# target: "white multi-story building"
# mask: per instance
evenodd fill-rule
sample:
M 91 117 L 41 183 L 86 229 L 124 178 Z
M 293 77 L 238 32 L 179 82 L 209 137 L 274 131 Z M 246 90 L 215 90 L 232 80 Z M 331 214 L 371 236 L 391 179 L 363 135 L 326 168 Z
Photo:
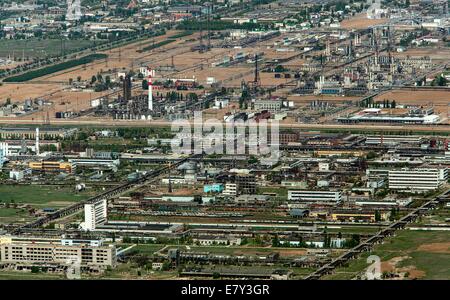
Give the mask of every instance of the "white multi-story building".
M 342 195 L 341 191 L 334 191 L 314 190 L 288 190 L 288 200 L 294 201 L 313 202 L 340 202 L 342 199 Z
M 13 180 L 19 181 L 23 179 L 24 177 L 24 171 L 20 170 L 11 170 L 9 174 L 9 178 Z
M 116 253 L 116 248 L 112 245 L 108 246 L 104 246 L 101 240 L 62 240 L 33 237 L 0 236 L 0 263 L 19 264 L 29 266 L 36 264 L 43 264 L 65 266 L 72 264 L 73 260 L 78 261 L 81 267 L 87 267 L 99 269 L 104 269 L 107 267 L 113 267 L 117 264 Z
M 447 168 L 424 168 L 406 169 L 407 168 L 399 170 L 389 170 L 389 189 L 413 192 L 424 192 L 437 189 L 441 187 L 447 180 L 448 176 L 448 172 Z
M 85 230 L 95 230 L 97 226 L 98 225 L 103 224 L 107 219 L 107 200 L 103 200 L 90 204 L 85 204 L 84 210 L 85 218 L 84 223 L 80 226 Z
M 1 144 L 0 146 L 0 168 L 2 168 L 5 161 L 6 161 L 6 156 L 5 151 L 2 147 L 1 149 Z
M 237 184 L 233 183 L 227 183 L 226 182 L 224 191 L 222 192 L 224 196 L 225 195 L 236 196 L 237 194 Z
M 329 163 L 323 162 L 319 162 L 318 167 L 320 172 L 324 172 L 329 171 Z
M 0 142 L 0 159 L 1 157 L 5 157 L 9 155 L 10 155 L 9 150 L 9 144 L 5 142 Z

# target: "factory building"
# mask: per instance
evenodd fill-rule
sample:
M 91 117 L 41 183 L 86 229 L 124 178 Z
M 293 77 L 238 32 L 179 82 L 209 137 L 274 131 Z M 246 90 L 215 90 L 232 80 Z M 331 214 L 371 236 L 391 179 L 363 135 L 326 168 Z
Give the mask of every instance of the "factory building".
M 434 124 L 439 123 L 440 119 L 439 115 L 436 115 L 432 109 L 411 109 L 408 113 L 402 114 L 392 114 L 384 112 L 378 108 L 373 108 L 369 109 L 366 109 L 356 114 L 345 117 L 340 117 L 336 119 L 338 121 L 342 123 L 380 123 L 419 124 Z
M 73 168 L 81 167 L 98 168 L 104 168 L 111 169 L 115 171 L 116 171 L 120 164 L 120 160 L 118 159 L 96 159 L 84 158 L 82 159 L 69 159 L 69 162 L 72 164 Z
M 362 221 L 371 222 L 375 222 L 376 220 L 376 213 L 374 210 L 368 211 L 343 210 L 342 210 L 336 210 L 331 213 L 331 220 L 335 221 L 348 222 Z M 390 213 L 386 212 L 382 212 L 384 211 L 380 212 L 380 218 L 383 220 L 387 220 Z
M 434 190 L 439 188 L 447 181 L 448 175 L 448 169 L 430 168 L 418 168 L 416 169 L 412 169 L 390 170 L 388 174 L 389 188 L 394 190 L 398 190 L 412 192 L 424 192 Z
M 266 110 L 270 112 L 276 112 L 281 110 L 282 106 L 282 101 L 280 100 L 256 100 L 254 103 L 254 109 L 259 111 L 264 110 Z
M 74 168 L 71 163 L 67 162 L 47 161 L 40 161 L 38 162 L 29 162 L 29 169 L 30 167 L 33 171 L 52 172 L 64 172 L 71 173 L 74 169 Z
M 314 190 L 288 190 L 288 200 L 292 201 L 313 202 L 332 202 L 334 203 L 342 201 L 342 195 L 341 191 L 334 191 Z
M 53 128 L 41 128 L 37 131 L 36 128 L 0 128 L 0 139 L 35 139 L 38 132 L 40 138 L 43 139 L 66 138 L 71 136 L 75 134 L 77 130 L 76 128 L 69 129 L 61 128 L 57 128 L 51 127 Z
M 382 144 L 387 145 L 410 144 L 417 144 L 417 145 L 422 143 L 424 139 L 422 137 L 418 136 L 398 136 L 392 135 L 384 136 L 378 135 L 376 136 L 367 136 L 365 142 L 365 144 L 372 145 L 378 145 Z

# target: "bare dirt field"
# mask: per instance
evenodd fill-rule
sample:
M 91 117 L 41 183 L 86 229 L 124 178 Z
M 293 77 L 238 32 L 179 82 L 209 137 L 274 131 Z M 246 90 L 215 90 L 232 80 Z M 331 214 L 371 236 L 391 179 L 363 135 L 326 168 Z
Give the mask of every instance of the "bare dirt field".
M 447 106 L 450 102 L 450 91 L 422 90 L 393 90 L 376 96 L 374 100 L 379 101 L 386 99 L 391 100 L 395 100 L 399 104 L 422 105 L 433 104 L 437 106 Z
M 61 89 L 60 84 L 45 84 L 47 85 L 39 84 L 20 84 L 8 83 L 4 83 L 0 87 L 0 104 L 4 103 L 8 97 L 13 102 L 21 102 L 27 99 L 39 97 L 46 96 Z
M 433 243 L 420 245 L 417 250 L 420 251 L 438 253 L 450 253 L 450 242 L 447 242 L 443 243 Z
M 409 258 L 408 256 L 401 256 L 399 257 L 395 257 L 387 261 L 382 262 L 381 265 L 381 272 L 396 273 L 399 277 L 392 278 L 399 280 L 403 279 L 407 277 L 410 279 L 418 279 L 424 276 L 425 276 L 425 272 L 421 270 L 419 270 L 414 266 L 398 267 L 398 264 L 402 261 Z
M 450 91 L 429 90 L 394 90 L 381 94 L 374 98 L 375 101 L 391 100 L 389 101 L 395 100 L 397 104 L 408 105 L 415 105 L 419 106 L 428 107 L 433 106 L 435 113 L 441 117 L 442 122 L 447 123 L 449 122 L 448 118 L 448 114 L 450 101 Z
M 86 92 L 67 90 L 67 84 L 70 78 L 75 81 L 78 76 L 83 80 L 88 80 L 97 73 L 108 72 L 112 73 L 131 68 L 137 69 L 140 65 L 150 65 L 155 68 L 161 65 L 166 65 L 173 54 L 175 64 L 179 64 L 180 68 L 189 67 L 197 63 L 196 59 L 190 60 L 182 57 L 178 59 L 177 54 L 188 52 L 195 41 L 186 42 L 186 40 L 194 39 L 198 34 L 195 34 L 179 38 L 174 42 L 156 49 L 140 53 L 136 51 L 146 46 L 162 41 L 178 33 L 177 31 L 169 31 L 165 35 L 144 41 L 138 42 L 103 52 L 109 55 L 108 61 L 98 61 L 78 67 L 41 77 L 35 79 L 29 82 L 17 84 L 11 83 L 4 83 L 0 88 L 0 104 L 10 98 L 13 103 L 21 102 L 26 99 L 42 98 L 49 101 L 54 102 L 52 106 L 43 108 L 43 111 L 35 113 L 31 116 L 22 117 L 32 120 L 38 120 L 48 113 L 51 119 L 53 119 L 56 111 L 79 111 L 90 107 L 90 100 L 103 96 L 109 92 Z M 209 56 L 214 56 L 213 51 L 206 53 L 206 61 Z M 7 120 L 12 118 L 3 118 Z M 185 65 L 181 65 L 184 61 Z
M 366 13 L 361 13 L 356 15 L 351 18 L 344 20 L 339 24 L 341 24 L 341 28 L 348 29 L 362 29 L 367 28 L 371 26 L 378 25 L 386 23 L 389 19 L 368 19 Z
M 9 62 L 11 63 L 4 64 L 0 64 L 0 70 L 9 69 L 15 68 L 16 67 L 22 63 L 20 62 Z M 27 62 L 26 60 L 25 62 Z
M 441 49 L 440 47 L 439 49 L 428 47 L 422 47 L 420 48 L 410 48 L 403 52 L 393 52 L 392 55 L 396 57 L 400 57 L 404 58 L 408 56 L 413 57 L 418 57 L 427 56 L 431 58 L 433 62 L 437 63 L 443 61 L 450 61 L 450 49 L 446 48 Z
M 59 91 L 50 96 L 48 99 L 54 104 L 43 111 L 32 114 L 34 118 L 40 118 L 45 117 L 48 111 L 49 118 L 54 120 L 56 112 L 67 111 L 72 111 L 77 112 L 83 110 L 89 109 L 91 106 L 91 100 L 103 96 L 106 92 L 79 92 L 63 91 Z
M 281 64 L 284 66 L 289 69 L 290 68 L 297 69 L 301 67 L 301 66 L 305 64 L 305 60 L 300 58 L 297 58 L 290 61 Z
M 304 249 L 276 249 L 275 251 L 279 253 L 281 257 L 299 256 L 305 255 L 307 251 Z
M 108 59 L 94 62 L 83 66 L 77 67 L 34 79 L 34 81 L 48 81 L 67 82 L 70 78 L 74 79 L 81 75 L 82 80 L 90 79 L 92 75 L 108 70 L 118 70 L 129 69 L 133 67 L 136 68 L 148 61 L 158 61 L 158 53 L 167 54 L 168 49 L 175 48 L 181 44 L 187 39 L 194 37 L 194 35 L 181 38 L 173 42 L 158 48 L 140 53 L 136 51 L 144 47 L 166 40 L 178 32 L 176 31 L 168 31 L 165 35 L 159 36 L 145 41 L 141 41 L 98 53 L 103 53 L 108 55 Z

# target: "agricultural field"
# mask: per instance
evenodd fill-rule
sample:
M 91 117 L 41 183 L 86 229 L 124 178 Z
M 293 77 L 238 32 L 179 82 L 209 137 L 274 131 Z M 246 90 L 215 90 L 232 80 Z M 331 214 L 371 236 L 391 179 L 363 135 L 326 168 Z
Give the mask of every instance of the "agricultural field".
M 397 233 L 396 236 L 386 239 L 383 244 L 375 246 L 374 251 L 362 254 L 358 259 L 352 261 L 346 266 L 337 269 L 335 273 L 325 276 L 324 279 L 351 279 L 360 274 L 370 265 L 365 262 L 369 255 L 378 255 L 381 260 L 381 271 L 386 277 L 390 274 L 396 274 L 395 279 L 450 279 L 450 234 L 446 231 L 428 231 L 402 230 Z
M 23 222 L 30 221 L 32 218 L 27 212 L 25 209 L 13 208 L 0 208 L 0 224 L 7 224 L 19 221 Z
M 36 58 L 40 58 L 48 56 L 52 56 L 61 54 L 61 39 L 44 39 L 32 38 L 30 39 L 19 40 L 11 39 L 0 39 L 0 57 L 4 57 L 13 56 L 21 60 L 23 55 L 27 61 Z M 79 39 L 75 40 L 65 40 L 64 45 L 65 51 L 69 52 L 91 46 L 95 43 L 92 40 Z
M 55 208 L 68 206 L 72 203 L 86 199 L 91 195 L 92 191 L 75 193 L 73 189 L 67 187 L 24 185 L 0 185 L 0 202 L 7 203 L 24 204 L 28 204 L 36 208 L 51 207 Z M 0 217 L 2 214 L 2 209 L 0 209 Z

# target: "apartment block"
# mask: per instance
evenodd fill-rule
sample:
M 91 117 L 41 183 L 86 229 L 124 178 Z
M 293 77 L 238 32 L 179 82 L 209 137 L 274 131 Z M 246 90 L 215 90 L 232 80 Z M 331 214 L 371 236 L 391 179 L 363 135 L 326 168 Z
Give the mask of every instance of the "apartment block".
M 25 265 L 33 265 L 37 264 L 56 265 L 64 266 L 71 265 L 75 262 L 79 262 L 80 267 L 87 267 L 99 269 L 103 269 L 107 267 L 115 267 L 117 262 L 116 255 L 116 248 L 112 245 L 108 246 L 104 246 L 101 240 L 67 240 L 45 239 L 26 237 L 1 236 L 0 239 L 0 262 L 5 263 Z
M 85 230 L 95 230 L 98 224 L 99 225 L 105 223 L 107 219 L 107 200 L 101 200 L 94 203 L 85 204 L 84 211 L 85 218 L 84 223 L 80 226 Z

